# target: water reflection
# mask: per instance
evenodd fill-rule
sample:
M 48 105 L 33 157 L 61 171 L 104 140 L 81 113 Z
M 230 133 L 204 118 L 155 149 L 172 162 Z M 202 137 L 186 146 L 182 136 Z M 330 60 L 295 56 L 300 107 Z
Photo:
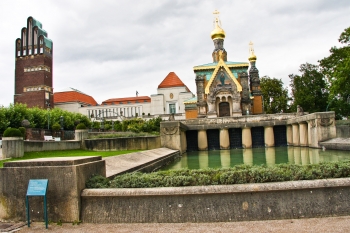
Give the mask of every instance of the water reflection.
M 224 150 L 202 151 L 194 151 L 183 154 L 182 158 L 162 169 L 163 170 L 175 170 L 183 168 L 195 169 L 216 168 L 226 168 L 241 164 L 252 165 L 260 165 L 265 164 L 268 166 L 272 166 L 276 164 L 284 163 L 304 165 L 311 164 L 316 164 L 322 162 L 337 161 L 350 160 L 350 153 L 347 151 L 340 151 L 330 150 L 322 151 L 321 149 L 317 149 L 305 147 L 271 147 L 267 148 L 240 149 Z

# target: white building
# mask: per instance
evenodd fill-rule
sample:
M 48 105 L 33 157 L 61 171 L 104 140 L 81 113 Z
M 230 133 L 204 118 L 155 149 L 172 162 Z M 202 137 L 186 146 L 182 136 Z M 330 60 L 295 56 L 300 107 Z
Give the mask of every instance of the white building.
M 99 119 L 103 118 L 112 119 L 116 119 L 138 117 L 156 117 L 160 116 L 164 119 L 168 119 L 169 114 L 175 114 L 175 119 L 185 119 L 185 108 L 184 101 L 194 97 L 193 93 L 186 86 L 174 72 L 170 72 L 158 86 L 156 94 L 150 96 L 152 97 L 144 96 L 113 98 L 103 101 L 100 106 L 92 97 L 72 88 L 67 89 L 59 92 L 54 92 L 54 102 L 56 107 L 72 112 L 78 112 L 87 116 L 93 119 Z

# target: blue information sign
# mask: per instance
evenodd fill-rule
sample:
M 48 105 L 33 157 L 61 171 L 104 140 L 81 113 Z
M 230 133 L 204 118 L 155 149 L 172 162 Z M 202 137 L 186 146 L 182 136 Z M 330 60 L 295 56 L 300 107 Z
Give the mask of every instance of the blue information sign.
M 29 182 L 26 197 L 26 212 L 28 224 L 28 227 L 30 227 L 30 212 L 29 197 L 32 196 L 43 196 L 44 198 L 44 217 L 45 221 L 46 229 L 48 228 L 47 206 L 47 198 L 46 196 L 48 184 L 48 179 L 39 179 L 31 180 L 33 179 L 29 180 Z
M 45 196 L 46 194 L 48 184 L 48 180 L 46 179 L 39 180 L 39 179 L 37 180 L 30 180 L 28 186 L 27 192 L 27 196 Z

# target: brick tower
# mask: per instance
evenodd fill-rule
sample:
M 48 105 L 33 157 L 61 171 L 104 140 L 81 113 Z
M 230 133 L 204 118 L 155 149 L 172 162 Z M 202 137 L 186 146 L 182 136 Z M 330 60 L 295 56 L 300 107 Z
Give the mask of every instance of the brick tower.
M 28 107 L 32 107 L 37 106 L 41 108 L 54 108 L 53 95 L 53 77 L 52 73 L 53 71 L 52 66 L 53 44 L 51 40 L 47 38 L 47 32 L 42 29 L 42 24 L 32 17 L 28 17 L 27 22 L 27 27 L 22 28 L 21 33 L 21 38 L 17 38 L 15 42 L 15 56 L 16 60 L 15 65 L 15 88 L 14 103 L 22 103 L 27 104 Z

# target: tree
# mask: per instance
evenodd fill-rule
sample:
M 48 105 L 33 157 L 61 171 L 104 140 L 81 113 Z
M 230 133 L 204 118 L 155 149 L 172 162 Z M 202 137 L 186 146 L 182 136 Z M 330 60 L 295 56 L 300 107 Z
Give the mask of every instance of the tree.
M 260 82 L 260 86 L 262 93 L 263 96 L 264 110 L 267 114 L 279 113 L 283 111 L 283 112 L 287 112 L 288 108 L 288 91 L 287 89 L 283 87 L 283 83 L 281 79 L 271 78 L 267 76 L 265 76 L 261 78 Z
M 330 50 L 331 56 L 326 57 L 319 61 L 322 72 L 326 77 L 330 84 L 329 96 L 328 100 L 329 108 L 336 112 L 337 118 L 346 117 L 350 116 L 350 107 L 348 102 L 348 98 L 350 98 L 350 27 L 344 30 L 341 34 L 338 40 L 343 46 L 339 47 L 332 47 Z
M 299 104 L 303 109 L 303 110 L 311 113 L 314 112 L 321 112 L 326 110 L 328 98 L 328 84 L 324 75 L 320 71 L 319 66 L 308 63 L 301 65 L 299 71 L 301 72 L 301 76 L 292 74 L 289 76 L 291 83 L 292 101 L 291 110 L 295 112 Z

